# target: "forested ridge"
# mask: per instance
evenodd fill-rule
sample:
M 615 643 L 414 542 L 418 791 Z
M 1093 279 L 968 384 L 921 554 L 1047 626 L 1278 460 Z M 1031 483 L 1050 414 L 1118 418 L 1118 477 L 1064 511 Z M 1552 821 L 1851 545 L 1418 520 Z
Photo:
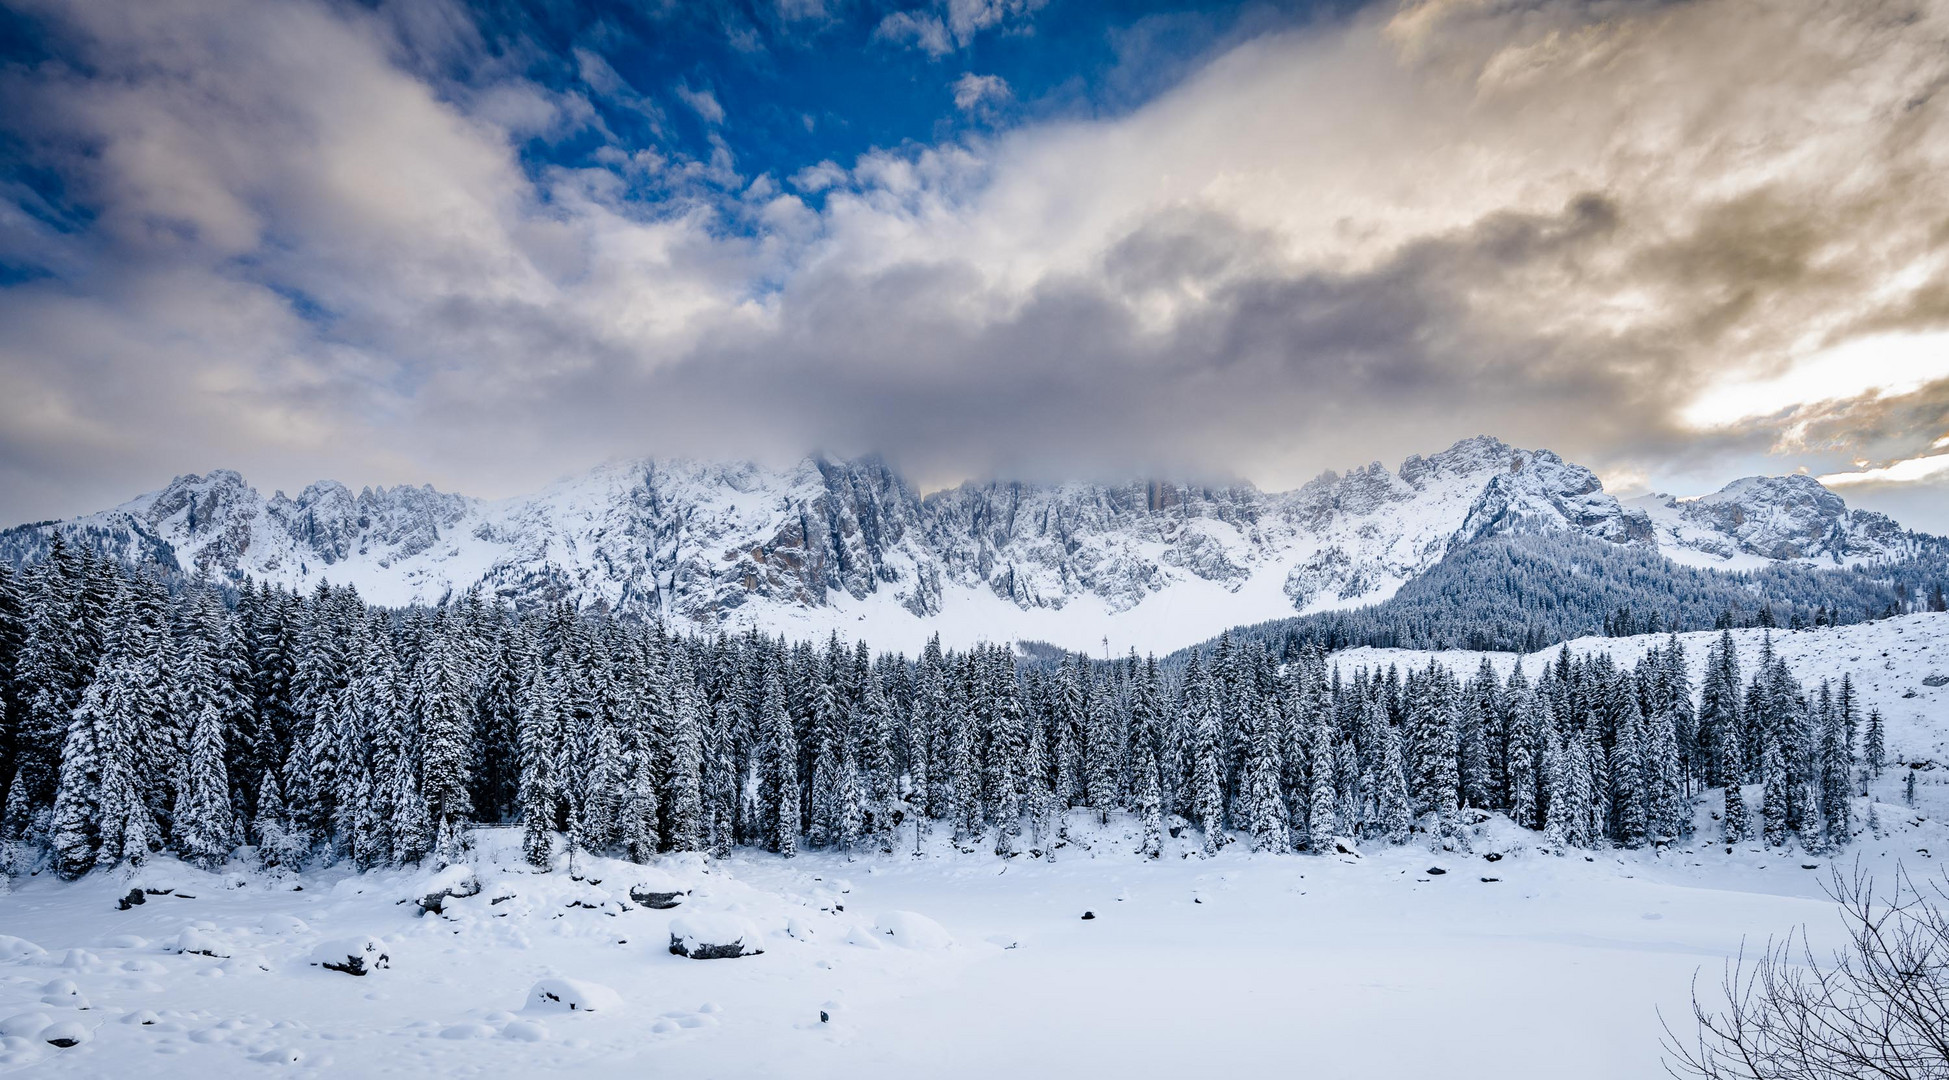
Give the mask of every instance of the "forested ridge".
M 382 609 L 329 585 L 304 596 L 256 585 L 228 596 L 210 587 L 164 583 L 60 543 L 18 575 L 0 566 L 0 775 L 7 779 L 0 840 L 9 873 L 49 866 L 68 877 L 169 852 L 211 866 L 238 854 L 287 868 L 347 861 L 361 867 L 461 858 L 471 823 L 522 823 L 530 860 L 545 867 L 559 832 L 573 847 L 644 861 L 663 851 L 927 850 L 933 844 L 1057 858 L 1075 811 L 1134 814 L 1146 856 L 1160 855 L 1167 835 L 1188 836 L 1208 854 L 1233 841 L 1270 851 L 1322 851 L 1337 837 L 1398 844 L 1419 833 L 1457 842 L 1484 812 L 1503 812 L 1550 848 L 1654 845 L 1686 837 L 1700 792 L 1723 788 L 1725 836 L 1827 850 L 1853 835 L 1853 798 L 1884 757 L 1879 714 L 1862 715 L 1849 681 L 1806 688 L 1768 648 L 1747 678 L 1727 635 L 1691 658 L 1674 635 L 1631 667 L 1566 651 L 1532 671 L 1342 668 L 1317 644 L 1225 638 L 1168 670 L 1153 659 L 1020 661 L 1007 646 L 876 655 L 865 642 L 793 642 L 762 636 L 671 636 L 658 624 L 560 605 L 517 614 L 471 593 L 438 608 Z M 1764 785 L 1758 807 L 1745 807 L 1746 783 Z
M 1569 533 L 1512 535 L 1479 541 L 1453 552 L 1379 604 L 1288 617 L 1240 628 L 1233 635 L 1284 648 L 1288 639 L 1330 650 L 1357 646 L 1533 652 L 1576 637 L 1761 626 L 1786 628 L 1863 622 L 1916 610 L 1945 610 L 1949 578 L 1949 545 L 1938 538 L 1910 533 L 1908 555 L 1838 567 L 1783 561 L 1753 571 L 1725 572 L 1680 564 L 1653 549 L 1619 545 Z

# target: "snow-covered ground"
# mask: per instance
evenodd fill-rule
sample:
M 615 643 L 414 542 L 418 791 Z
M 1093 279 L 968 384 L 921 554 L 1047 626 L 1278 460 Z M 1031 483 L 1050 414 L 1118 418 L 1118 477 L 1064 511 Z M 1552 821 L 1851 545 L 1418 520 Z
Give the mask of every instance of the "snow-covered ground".
M 440 871 L 205 874 L 171 861 L 64 885 L 47 873 L 18 881 L 0 907 L 0 1072 L 69 1077 L 136 1076 L 780 1077 L 1200 1076 L 1302 1071 L 1318 1076 L 1639 1077 L 1659 1075 L 1659 1011 L 1681 1022 L 1695 971 L 1708 988 L 1739 945 L 1807 925 L 1817 946 L 1836 943 L 1839 926 L 1822 892 L 1830 860 L 1742 845 L 1732 852 L 1705 842 L 1670 851 L 1545 854 L 1533 836 L 1492 818 L 1464 853 L 1411 845 L 1354 858 L 1252 855 L 1241 842 L 1202 860 L 1189 833 L 1155 863 L 1137 858 L 1134 826 L 1121 816 L 1099 829 L 1080 811 L 1056 862 L 952 850 L 939 830 L 925 855 L 672 857 L 651 868 L 591 857 L 540 875 L 521 863 L 516 830 L 480 829 L 470 866 Z M 1899 863 L 1931 875 L 1949 855 L 1949 691 L 1926 682 L 1949 671 L 1949 616 L 1917 615 L 1864 626 L 1775 634 L 1775 645 L 1805 681 L 1852 671 L 1866 703 L 1885 710 L 1896 756 L 1922 760 L 1915 808 L 1902 806 L 1902 768 L 1876 782 L 1882 836 L 1862 835 L 1840 861 L 1885 876 Z M 759 955 L 695 961 L 668 952 L 674 919 L 692 942 L 749 929 Z M 473 877 L 481 888 L 421 915 L 418 899 Z M 1429 655 L 1362 650 L 1341 654 L 1341 663 L 1425 662 Z M 1573 642 L 1635 661 L 1647 638 Z M 688 894 L 671 910 L 633 901 L 634 888 Z M 374 969 L 359 977 L 318 966 L 353 954 Z M 1698 807 L 1699 840 L 1716 836 L 1710 799 Z M 1750 667 L 1760 634 L 1739 631 L 1742 662 Z M 1706 635 L 1685 635 L 1696 674 Z M 1479 654 L 1438 654 L 1469 671 Z M 137 907 L 117 904 L 133 889 L 152 890 Z M 1505 674 L 1515 657 L 1490 657 Z
M 1077 818 L 1089 846 L 1066 846 L 1055 863 L 940 850 L 927 856 L 742 855 L 717 864 L 674 858 L 655 869 L 584 858 L 578 872 L 526 873 L 513 830 L 482 830 L 473 868 L 483 888 L 421 916 L 412 900 L 465 874 L 325 872 L 277 882 L 256 874 L 206 875 L 172 864 L 65 885 L 41 876 L 0 898 L 0 1069 L 50 1076 L 575 1076 L 794 1077 L 1193 1076 L 1303 1069 L 1318 1076 L 1641 1077 L 1658 1074 L 1658 1012 L 1682 1017 L 1693 972 L 1712 977 L 1741 942 L 1809 924 L 1817 943 L 1835 939 L 1836 923 L 1820 892 L 1828 861 L 1750 848 L 1554 856 L 1524 848 L 1528 835 L 1495 820 L 1470 854 L 1405 847 L 1354 859 L 1249 855 L 1238 844 L 1209 861 L 1177 848 L 1155 864 L 1136 859 L 1128 822 L 1090 830 Z M 1920 813 L 1885 804 L 1886 839 L 1857 845 L 1870 866 L 1886 872 L 1898 857 L 1927 870 L 1949 850 L 1949 790 L 1925 784 Z M 756 925 L 763 954 L 699 962 L 667 951 L 675 917 Z M 356 978 L 311 962 L 361 949 L 370 938 L 388 965 Z M 672 882 L 692 891 L 674 910 L 651 910 L 629 900 L 632 884 Z M 58 1050 L 36 1028 L 77 1024 L 87 1041 Z M 174 890 L 124 911 L 115 902 L 134 887 Z

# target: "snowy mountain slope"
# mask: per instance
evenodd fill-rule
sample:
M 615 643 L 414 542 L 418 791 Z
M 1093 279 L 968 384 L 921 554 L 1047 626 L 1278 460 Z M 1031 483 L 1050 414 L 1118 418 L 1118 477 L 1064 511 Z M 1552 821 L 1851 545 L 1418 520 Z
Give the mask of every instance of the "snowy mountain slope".
M 250 578 L 306 590 L 327 581 L 389 606 L 433 601 L 477 585 L 516 604 L 562 598 L 663 615 L 681 627 L 856 636 L 909 651 L 938 631 L 948 643 L 1037 638 L 1076 648 L 1171 650 L 1239 624 L 1379 602 L 1453 552 L 1492 536 L 1566 532 L 1739 568 L 1757 560 L 1838 556 L 1857 560 L 1895 549 L 1905 536 L 1887 518 L 1851 511 L 1807 478 L 1744 481 L 1702 501 L 1645 507 L 1621 505 L 1590 471 L 1544 450 L 1527 451 L 1481 436 L 1390 471 L 1376 463 L 1343 475 L 1329 472 L 1294 491 L 1268 494 L 1248 485 L 971 483 L 924 497 L 882 461 L 806 459 L 784 470 L 743 463 L 646 460 L 609 464 L 531 495 L 490 502 L 413 486 L 353 491 L 330 481 L 266 498 L 230 470 L 180 477 L 163 489 L 94 515 L 0 532 L 0 559 L 31 560 L 57 531 L 128 561 L 234 582 Z
M 1652 523 L 1661 550 L 1674 560 L 1711 568 L 1752 569 L 1778 560 L 1801 560 L 1840 564 L 1911 554 L 1917 541 L 1891 518 L 1872 511 L 1850 509 L 1843 500 L 1809 475 L 1750 477 L 1734 481 L 1717 492 L 1693 499 L 1676 499 L 1659 493 L 1628 501 L 1627 505 L 1644 513 Z
M 1769 632 L 1775 651 L 1811 692 L 1823 680 L 1851 676 L 1864 710 L 1880 709 L 1885 717 L 1890 760 L 1949 762 L 1949 613 L 1923 613 L 1855 624 L 1794 630 L 1733 629 L 1743 678 L 1750 679 Z M 1514 653 L 1358 648 L 1335 652 L 1331 658 L 1349 671 L 1358 667 L 1425 667 L 1432 659 L 1465 675 L 1474 672 L 1485 657 L 1505 680 L 1518 661 L 1532 677 L 1564 647 L 1577 657 L 1609 652 L 1621 664 L 1636 664 L 1650 647 L 1664 645 L 1666 635 L 1648 634 L 1623 637 L 1587 636 L 1523 656 Z M 1717 630 L 1680 634 L 1696 692 L 1708 644 L 1719 636 Z

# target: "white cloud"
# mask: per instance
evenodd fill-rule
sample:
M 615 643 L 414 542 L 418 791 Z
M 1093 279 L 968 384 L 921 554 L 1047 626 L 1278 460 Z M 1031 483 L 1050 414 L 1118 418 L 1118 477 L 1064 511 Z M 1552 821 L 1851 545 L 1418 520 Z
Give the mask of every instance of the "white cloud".
M 797 172 L 790 178 L 793 185 L 808 194 L 814 194 L 848 182 L 848 174 L 845 170 L 830 160 L 824 160 L 814 165 L 805 167 Z
M 876 38 L 921 49 L 930 56 L 939 57 L 953 51 L 954 46 L 945 23 L 935 15 L 900 11 L 886 15 L 877 26 L 875 32 Z
M 1751 417 L 1768 415 L 1806 404 L 1870 396 L 1887 397 L 1909 393 L 1938 380 L 1949 379 L 1949 332 L 1896 332 L 1847 339 L 1834 346 L 1791 359 L 1783 372 L 1759 377 L 1739 376 L 1710 385 L 1681 412 L 1687 422 L 1701 428 L 1723 427 Z
M 708 89 L 694 89 L 687 84 L 679 84 L 675 89 L 676 94 L 706 122 L 712 124 L 721 124 L 725 118 L 725 112 L 713 93 Z
M 981 31 L 1002 24 L 1004 20 L 1026 17 L 1041 7 L 1046 0 L 948 0 L 947 24 L 957 43 L 965 46 Z
M 1831 487 L 1843 487 L 1866 484 L 1908 484 L 1931 481 L 1949 476 L 1949 454 L 1913 458 L 1895 462 L 1886 466 L 1847 472 L 1832 473 L 1818 477 L 1822 483 Z
M 964 111 L 969 111 L 988 101 L 1005 101 L 1012 95 L 1006 80 L 994 75 L 980 75 L 970 72 L 965 73 L 952 84 L 953 98 L 956 107 Z
M 1432 3 L 1247 42 L 1146 107 L 1112 119 L 1056 121 L 973 140 L 818 163 L 789 177 L 795 196 L 740 178 L 721 138 L 703 163 L 618 147 L 596 166 L 525 171 L 516 140 L 591 122 L 573 101 L 515 80 L 454 95 L 401 68 L 395 30 L 365 9 L 299 1 L 159 0 L 132 7 L 45 1 L 79 32 L 85 68 L 0 72 L 0 123 L 98 213 L 86 237 L 46 236 L 29 213 L 0 213 L 0 252 L 49 250 L 89 270 L 0 289 L 0 507 L 13 519 L 96 508 L 177 472 L 239 465 L 264 484 L 422 480 L 487 495 L 518 490 L 616 453 L 883 449 L 928 476 L 1057 463 L 1079 470 L 1186 468 L 1243 473 L 1270 485 L 1487 430 L 1656 484 L 1665 461 L 1686 455 L 1760 454 L 1780 436 L 1735 401 L 1691 427 L 1685 410 L 1722 383 L 1771 386 L 1793 358 L 1840 356 L 1942 331 L 1935 210 L 1949 204 L 1948 11 L 1881 19 L 1810 0 L 1676 5 Z M 1942 433 L 1927 359 L 1865 376 L 1875 351 L 1776 399 L 1784 406 L 1873 384 L 1885 392 L 1828 405 L 1836 429 L 1780 460 L 1834 475 L 1857 455 L 1908 469 Z M 945 54 L 961 32 L 1018 25 L 1028 6 L 973 4 L 883 21 L 882 36 Z M 1909 444 L 1868 451 L 1855 444 L 1869 414 Z M 592 93 L 635 95 L 610 69 L 581 61 Z M 678 195 L 647 205 L 630 193 L 647 176 Z

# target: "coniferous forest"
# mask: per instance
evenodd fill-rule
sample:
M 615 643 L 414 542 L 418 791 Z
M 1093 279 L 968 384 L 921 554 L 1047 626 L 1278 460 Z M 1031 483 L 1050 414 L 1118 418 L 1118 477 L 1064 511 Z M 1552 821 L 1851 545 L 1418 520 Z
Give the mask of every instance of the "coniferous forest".
M 1265 851 L 1329 851 L 1336 837 L 1383 843 L 1454 840 L 1490 810 L 1538 832 L 1544 848 L 1658 845 L 1686 837 L 1701 793 L 1723 788 L 1722 836 L 1826 851 L 1849 840 L 1851 799 L 1884 758 L 1879 714 L 1862 715 L 1850 682 L 1804 687 L 1768 647 L 1755 671 L 1742 672 L 1728 634 L 1692 658 L 1674 636 L 1633 667 L 1564 652 L 1532 671 L 1343 668 L 1315 645 L 1224 639 L 1167 669 L 1151 658 L 1022 660 L 1003 645 L 897 656 L 842 642 L 669 635 L 658 625 L 560 605 L 517 614 L 471 593 L 439 608 L 379 609 L 326 585 L 305 597 L 257 585 L 234 593 L 162 583 L 62 544 L 17 575 L 0 567 L 0 690 L 4 690 L 5 859 L 11 873 L 49 866 L 68 878 L 168 851 L 208 867 L 244 852 L 267 866 L 388 865 L 460 858 L 472 823 L 520 823 L 530 861 L 546 867 L 558 832 L 575 848 L 643 861 L 662 851 L 886 852 L 942 845 L 1057 858 L 1074 811 L 1133 814 L 1147 855 L 1158 856 L 1167 834 L 1188 837 L 1208 854 L 1234 841 Z

